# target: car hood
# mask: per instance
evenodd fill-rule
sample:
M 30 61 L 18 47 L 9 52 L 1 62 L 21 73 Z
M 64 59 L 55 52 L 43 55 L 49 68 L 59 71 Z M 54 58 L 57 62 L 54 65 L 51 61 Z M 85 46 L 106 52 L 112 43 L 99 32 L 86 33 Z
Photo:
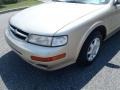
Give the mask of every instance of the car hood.
M 39 34 L 46 35 L 52 35 L 56 32 L 61 29 L 65 26 L 73 22 L 78 19 L 83 17 L 103 7 L 101 6 L 103 5 L 98 5 L 82 4 L 69 3 L 57 2 L 54 2 L 50 3 L 46 3 L 29 8 L 22 11 L 11 18 L 10 23 L 15 26 L 29 33 Z

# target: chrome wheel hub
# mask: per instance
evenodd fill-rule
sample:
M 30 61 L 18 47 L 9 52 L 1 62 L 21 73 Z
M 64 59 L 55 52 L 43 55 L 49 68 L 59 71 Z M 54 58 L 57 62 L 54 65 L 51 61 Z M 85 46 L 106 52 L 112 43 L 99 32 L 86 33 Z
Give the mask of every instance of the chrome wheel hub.
M 87 55 L 88 62 L 89 61 L 93 61 L 96 56 L 98 52 L 100 47 L 100 42 L 101 44 L 100 39 L 101 38 L 97 38 L 93 39 L 93 40 L 88 48 Z

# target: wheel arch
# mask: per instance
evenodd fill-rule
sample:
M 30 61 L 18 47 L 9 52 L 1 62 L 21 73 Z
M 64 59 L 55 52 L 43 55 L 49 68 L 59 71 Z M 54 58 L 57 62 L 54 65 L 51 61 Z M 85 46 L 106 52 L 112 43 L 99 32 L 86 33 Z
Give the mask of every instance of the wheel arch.
M 81 51 L 82 47 L 90 34 L 96 31 L 100 31 L 101 35 L 102 33 L 103 39 L 104 40 L 106 38 L 107 34 L 107 29 L 105 25 L 104 26 L 103 22 L 99 22 L 91 26 L 83 36 L 83 37 L 79 45 L 79 49 L 76 50 L 80 50 L 78 52 L 78 57 Z
M 100 32 L 102 36 L 103 41 L 105 39 L 107 35 L 107 31 L 105 26 L 103 25 L 99 25 L 101 26 L 96 27 L 88 36 L 92 33 L 96 31 L 100 31 Z

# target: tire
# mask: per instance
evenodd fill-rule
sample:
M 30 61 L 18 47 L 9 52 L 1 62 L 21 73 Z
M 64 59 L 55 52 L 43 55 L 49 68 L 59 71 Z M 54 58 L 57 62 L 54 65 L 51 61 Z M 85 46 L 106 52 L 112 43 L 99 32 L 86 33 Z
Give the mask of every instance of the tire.
M 102 44 L 102 36 L 100 32 L 99 31 L 95 31 L 93 32 L 89 35 L 87 39 L 83 45 L 83 46 L 80 52 L 77 62 L 79 62 L 79 64 L 84 65 L 88 65 L 92 64 L 95 60 L 95 59 L 98 54 Z

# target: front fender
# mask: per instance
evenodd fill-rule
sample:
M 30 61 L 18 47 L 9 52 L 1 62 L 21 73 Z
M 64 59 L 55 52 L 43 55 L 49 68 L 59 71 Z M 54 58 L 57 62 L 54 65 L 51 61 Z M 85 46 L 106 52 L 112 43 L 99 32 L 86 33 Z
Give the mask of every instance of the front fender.
M 78 51 L 77 50 L 77 55 L 78 57 L 81 50 L 84 43 L 90 34 L 95 30 L 96 30 L 97 27 L 101 26 L 105 26 L 106 28 L 104 21 L 97 21 L 99 22 L 95 22 L 92 26 L 87 29 L 89 30 L 86 30 L 86 31 L 82 37 L 80 41 L 77 49 Z

